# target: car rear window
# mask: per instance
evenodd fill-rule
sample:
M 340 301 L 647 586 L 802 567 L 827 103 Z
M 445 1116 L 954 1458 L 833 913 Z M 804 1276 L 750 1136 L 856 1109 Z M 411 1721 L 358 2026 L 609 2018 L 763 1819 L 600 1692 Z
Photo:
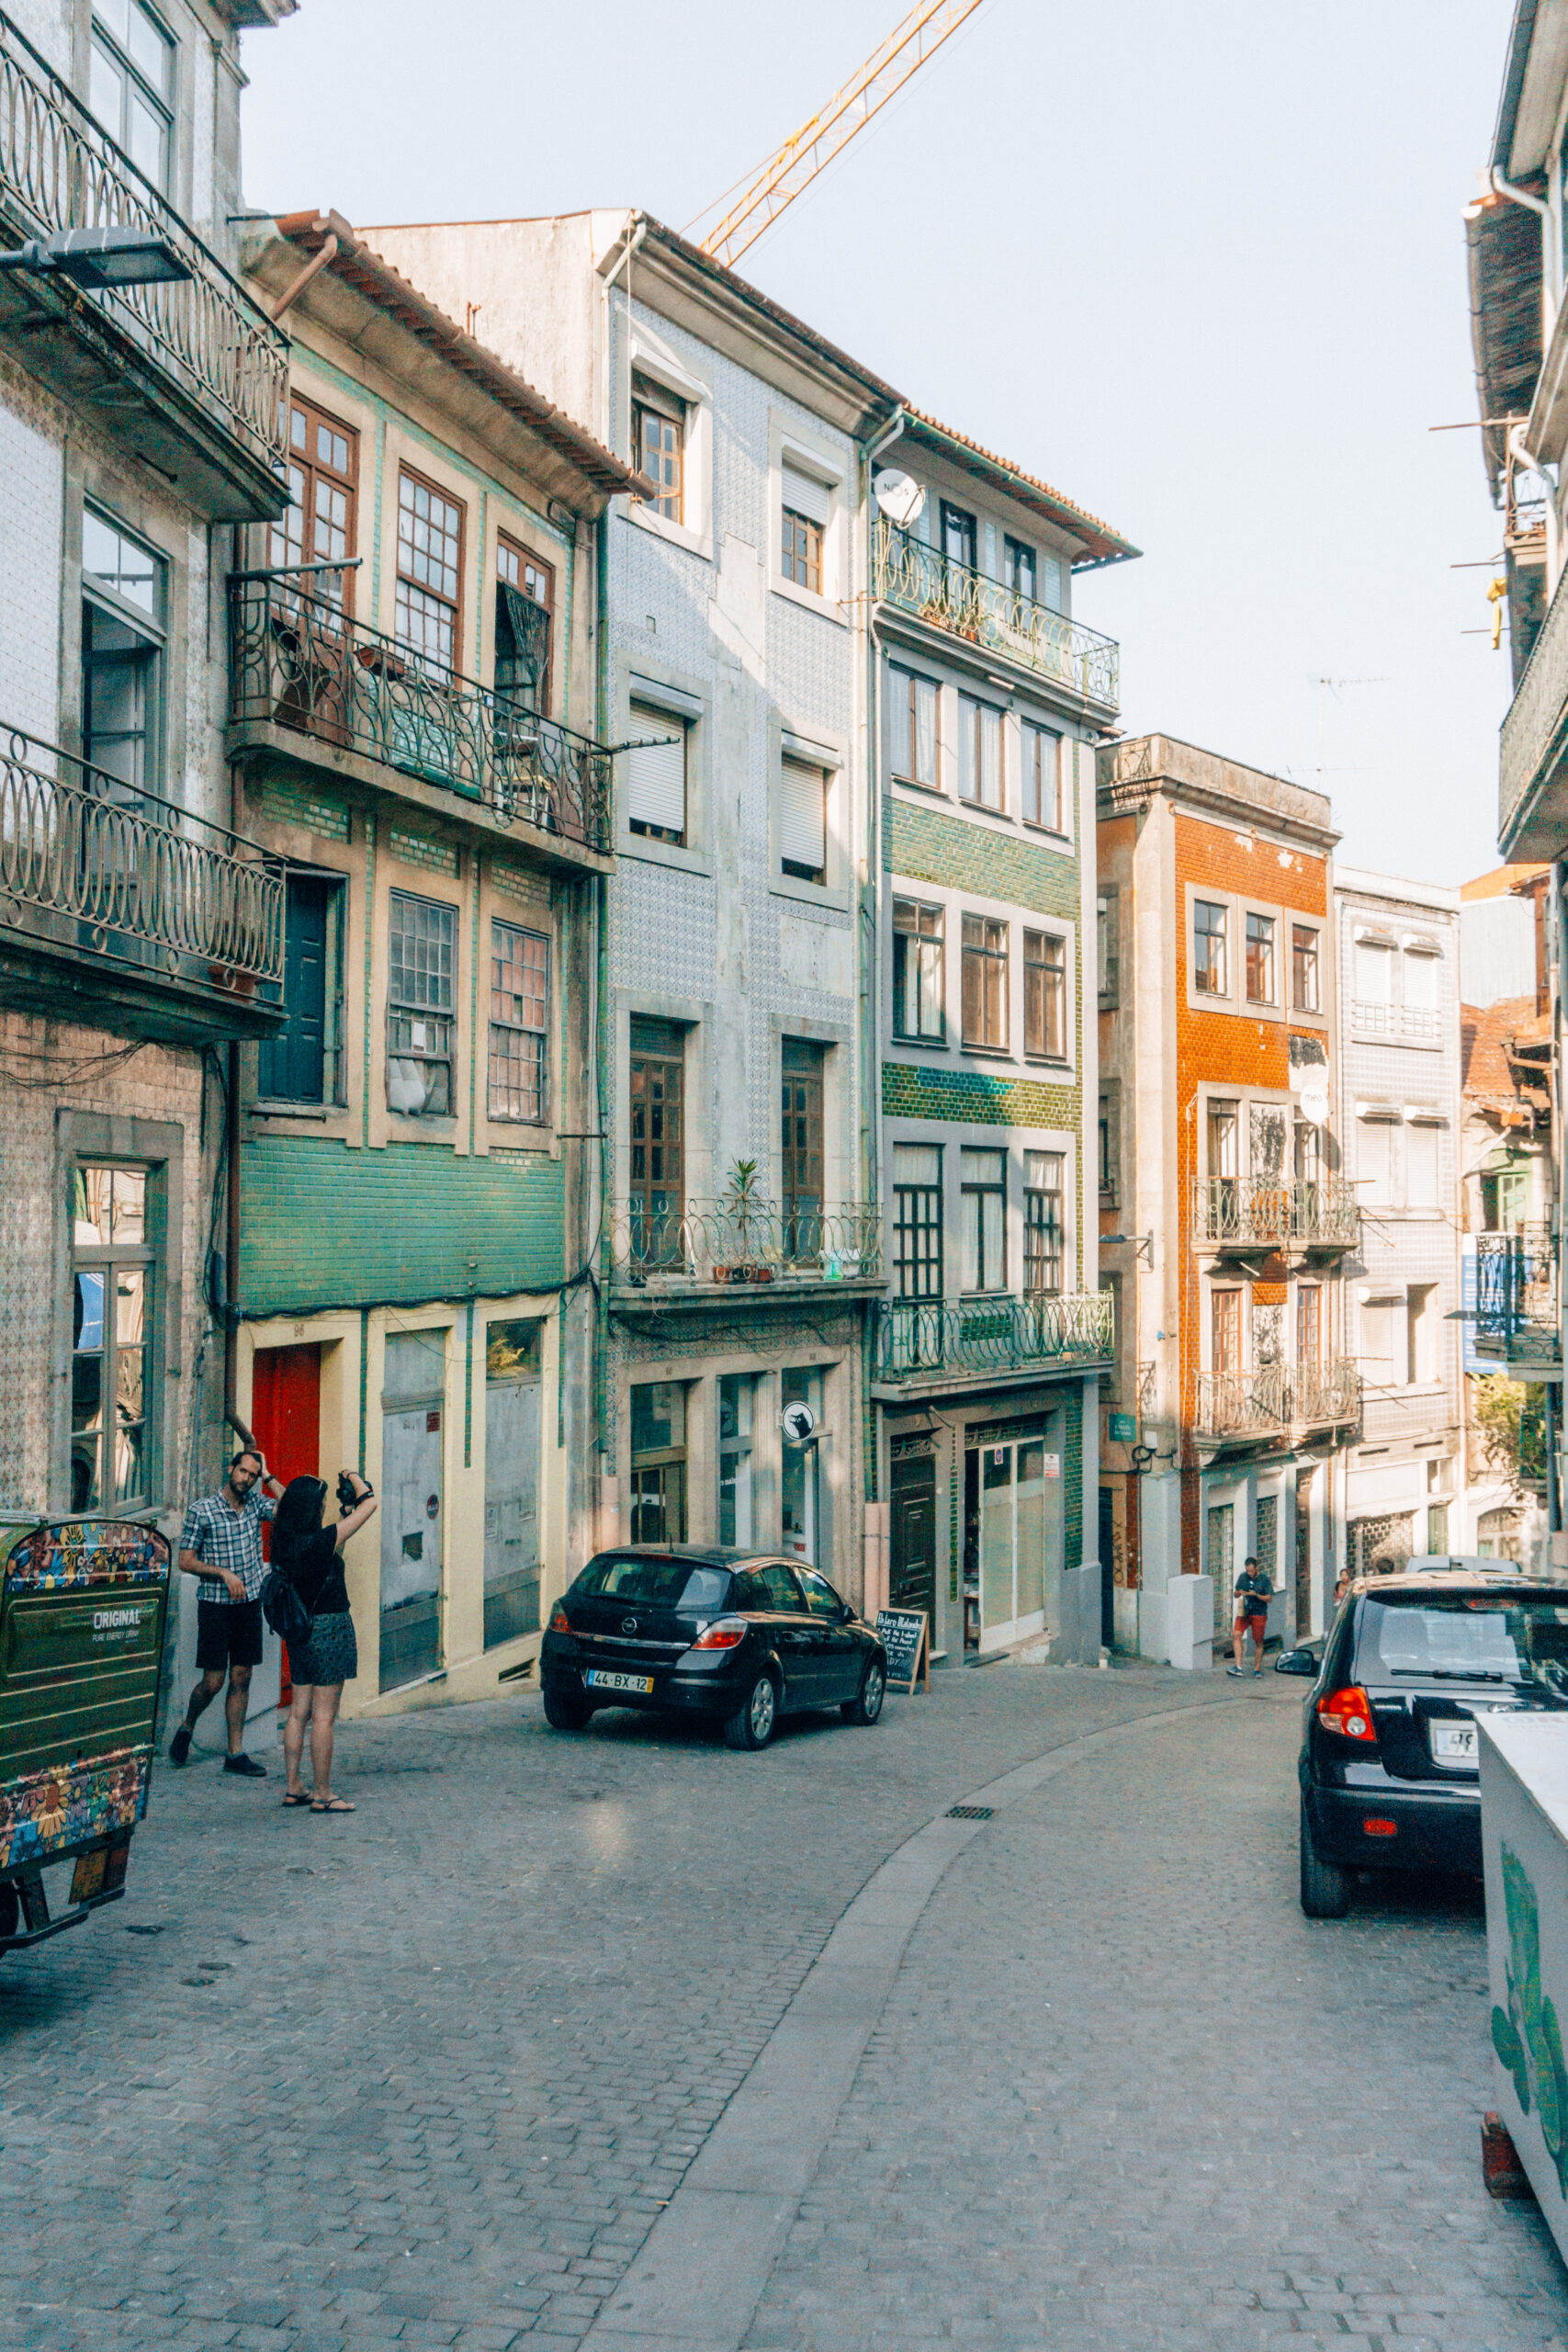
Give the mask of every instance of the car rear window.
M 588 1565 L 573 1588 L 584 1596 L 610 1598 L 686 1612 L 722 1611 L 727 1602 L 730 1582 L 729 1570 L 679 1559 L 641 1555 L 608 1555 Z
M 1491 1680 L 1516 1685 L 1535 1684 L 1568 1700 L 1568 1607 L 1541 1597 L 1460 1594 L 1406 1600 L 1369 1600 L 1364 1606 L 1358 1635 L 1356 1678 L 1362 1681 Z

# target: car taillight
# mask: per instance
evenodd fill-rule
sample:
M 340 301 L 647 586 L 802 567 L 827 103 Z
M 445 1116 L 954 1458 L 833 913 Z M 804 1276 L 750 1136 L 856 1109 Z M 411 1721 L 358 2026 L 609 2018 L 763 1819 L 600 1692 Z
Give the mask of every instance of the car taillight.
M 738 1646 L 745 1637 L 748 1628 L 745 1620 L 733 1618 L 716 1620 L 706 1627 L 693 1645 L 693 1648 L 709 1650 L 726 1650 Z
M 553 1608 L 548 1622 L 548 1630 L 569 1634 L 571 1630 L 563 1601 L 558 1601 Z
M 1355 1685 L 1330 1693 L 1318 1702 L 1317 1716 L 1325 1728 L 1348 1738 L 1370 1745 L 1378 1744 L 1370 1699 L 1364 1690 Z

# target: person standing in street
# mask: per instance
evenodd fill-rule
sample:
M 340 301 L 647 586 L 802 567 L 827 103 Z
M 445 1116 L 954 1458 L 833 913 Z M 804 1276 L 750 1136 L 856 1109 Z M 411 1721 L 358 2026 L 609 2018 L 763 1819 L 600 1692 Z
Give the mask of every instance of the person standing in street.
M 308 1807 L 314 1814 L 346 1814 L 356 1810 L 352 1803 L 333 1793 L 331 1778 L 335 1721 L 344 1681 L 357 1674 L 357 1650 L 344 1571 L 342 1547 L 375 1513 L 378 1505 L 367 1482 L 351 1471 L 346 1474 L 355 1498 L 331 1528 L 321 1524 L 327 1486 L 318 1478 L 303 1476 L 291 1480 L 277 1509 L 273 1541 L 273 1566 L 288 1577 L 310 1621 L 303 1639 L 290 1639 L 288 1649 L 292 1700 L 283 1736 L 288 1781 L 285 1807 Z M 307 1723 L 310 1729 L 313 1787 L 306 1791 L 299 1778 Z
M 233 1455 L 224 1486 L 215 1495 L 195 1501 L 186 1512 L 179 1554 L 179 1568 L 198 1577 L 197 1663 L 201 1676 L 191 1693 L 186 1716 L 170 1743 L 169 1757 L 176 1768 L 186 1763 L 196 1725 L 229 1676 L 225 1707 L 228 1752 L 223 1770 L 241 1777 L 265 1777 L 266 1767 L 244 1753 L 243 1740 L 252 1671 L 263 1656 L 263 1624 L 260 1594 L 265 1572 L 261 1538 L 261 1525 L 274 1518 L 283 1487 L 268 1473 L 259 1450 L 247 1446 Z
M 1243 1657 L 1247 1634 L 1250 1630 L 1255 1648 L 1254 1678 L 1262 1676 L 1268 1608 L 1273 1593 L 1272 1580 L 1259 1569 L 1256 1555 L 1247 1555 L 1243 1575 L 1235 1582 L 1235 1592 L 1234 1663 L 1225 1669 L 1231 1676 L 1239 1678 L 1243 1672 Z

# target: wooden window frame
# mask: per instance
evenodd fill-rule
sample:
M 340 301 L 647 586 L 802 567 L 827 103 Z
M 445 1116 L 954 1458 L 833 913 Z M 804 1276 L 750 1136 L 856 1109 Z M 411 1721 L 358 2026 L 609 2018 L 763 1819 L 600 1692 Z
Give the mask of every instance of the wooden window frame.
M 978 571 L 979 526 L 976 514 L 944 498 L 940 501 L 941 557 L 943 563 L 955 563 L 973 572 Z M 969 551 L 967 557 L 953 555 L 949 551 L 948 541 L 950 517 L 959 527 L 959 537 L 967 537 Z
M 1322 1012 L 1322 926 L 1298 921 L 1292 918 L 1292 1010 L 1318 1016 Z M 1303 982 L 1310 969 L 1310 990 Z
M 1025 927 L 1023 940 L 1024 962 L 1024 1051 L 1028 1057 L 1060 1063 L 1068 1061 L 1067 943 L 1065 934 Z
M 549 616 L 547 649 L 536 714 L 547 718 L 550 712 L 552 675 L 556 655 L 556 584 L 554 565 L 536 556 L 520 540 L 502 529 L 497 532 L 496 591 L 503 582 L 515 588 L 519 593 L 542 607 Z M 509 555 L 514 560 L 520 575 L 516 581 L 508 580 L 502 560 Z M 526 582 L 529 572 L 536 576 L 542 584 L 544 594 L 537 596 Z M 495 659 L 492 650 L 492 673 Z
M 453 653 L 449 665 L 430 664 L 438 674 L 444 667 L 451 677 L 462 674 L 464 642 L 464 589 L 467 552 L 467 504 L 444 486 L 405 461 L 399 461 L 397 522 L 394 539 L 394 625 L 398 588 L 404 586 L 443 605 L 448 603 L 443 593 L 433 589 L 402 570 L 402 490 L 405 482 L 422 489 L 455 510 L 457 517 L 457 592 L 449 608 L 453 616 Z M 426 658 L 407 648 L 411 659 L 425 663 Z
M 1066 1155 L 1064 1150 L 1026 1151 L 1024 1194 L 1024 1285 L 1026 1295 L 1033 1296 L 1062 1296 L 1066 1278 Z M 1048 1181 L 1035 1185 L 1028 1182 L 1031 1161 L 1044 1162 L 1042 1171 Z
M 111 1228 L 108 1243 L 79 1242 L 68 1201 L 70 1316 L 73 1339 L 71 1394 L 67 1399 L 73 1515 L 105 1516 L 149 1510 L 159 1490 L 158 1444 L 164 1424 L 159 1340 L 163 1295 L 164 1251 L 158 1244 L 160 1212 L 155 1189 L 160 1170 L 128 1155 L 81 1152 L 71 1166 L 72 1189 L 92 1172 L 123 1173 L 141 1179 L 141 1239 L 116 1241 Z M 138 1268 L 142 1278 L 142 1332 L 138 1346 L 142 1356 L 141 1485 L 124 1497 L 117 1495 L 112 1445 L 119 1424 L 118 1360 L 122 1346 L 118 1330 L 118 1274 Z M 102 1276 L 100 1346 L 96 1350 L 80 1349 L 75 1313 L 76 1283 L 81 1274 Z M 97 1431 L 75 1428 L 76 1361 L 96 1355 L 101 1366 Z M 74 1485 L 77 1441 L 89 1435 L 96 1442 L 99 1492 L 96 1502 L 77 1503 Z
M 1006 920 L 965 911 L 961 918 L 962 992 L 961 1015 L 962 1044 L 967 1049 L 1001 1053 L 1010 1050 L 1010 925 Z M 987 1008 L 987 982 L 997 974 L 997 1002 L 1000 1008 L 1000 1038 L 972 1035 L 969 1019 L 971 969 L 976 973 L 978 1004 L 983 1015 Z M 980 937 L 973 940 L 969 935 L 972 924 L 979 926 Z
M 1279 917 L 1269 910 L 1247 907 L 1243 911 L 1244 983 L 1245 1002 L 1274 1010 L 1278 1007 L 1279 954 Z M 1255 977 L 1267 985 L 1254 986 Z M 1256 938 L 1253 927 L 1258 927 Z
M 491 933 L 491 995 L 487 1044 L 487 1118 L 491 1124 L 544 1126 L 550 1123 L 551 944 L 548 933 L 492 912 Z M 539 972 L 543 985 L 525 1001 L 542 1005 L 542 1018 L 536 1023 L 498 1015 L 498 1004 L 520 994 L 498 986 L 502 971 L 516 967 L 497 954 L 502 933 L 512 933 L 540 950 L 539 961 L 523 964 L 521 970 Z M 498 1108 L 498 1102 L 506 1092 L 527 1092 L 505 1080 L 503 1062 L 498 1070 L 498 1045 L 505 1052 L 505 1040 L 525 1038 L 538 1040 L 534 1055 L 536 1077 L 534 1109 Z
M 919 736 L 918 718 L 918 691 L 923 689 L 931 695 L 932 724 L 931 730 L 932 775 L 929 779 L 902 772 L 896 758 L 889 759 L 895 781 L 919 791 L 939 793 L 942 789 L 942 690 L 938 682 L 920 673 L 890 665 L 890 679 L 903 682 L 902 703 L 905 714 L 907 765 L 911 772 L 916 763 Z
M 898 1041 L 942 1046 L 946 1042 L 945 969 L 945 907 L 940 902 L 929 902 L 897 894 L 893 906 L 893 1035 Z M 935 988 L 937 1026 L 933 1030 L 909 1029 L 902 1025 L 900 989 L 900 967 L 907 978 L 910 944 L 914 948 L 916 964 L 915 987 L 916 1020 L 919 1019 L 923 991 L 920 985 L 929 950 L 934 949 Z M 915 919 L 913 924 L 900 924 L 900 909 L 911 910 Z M 927 930 L 924 918 L 935 916 L 935 930 Z M 900 956 L 900 942 L 908 943 Z
M 1194 995 L 1209 1002 L 1224 1003 L 1230 1000 L 1230 920 L 1232 909 L 1229 901 L 1194 896 L 1192 902 L 1192 988 Z M 1213 960 L 1206 962 L 1200 953 L 1199 940 L 1215 941 L 1219 942 L 1219 985 L 1213 985 L 1205 975 L 1213 971 Z M 1199 918 L 1206 912 L 1219 911 L 1223 920 L 1217 930 L 1201 930 Z
M 659 497 L 640 502 L 644 509 L 681 526 L 685 526 L 686 459 L 690 421 L 690 402 L 639 370 L 634 370 L 632 380 L 632 463 L 638 471 L 649 471 L 644 460 L 644 420 L 653 417 L 675 427 L 674 454 L 677 476 L 671 490 L 661 488 Z M 674 512 L 668 511 L 668 501 L 673 500 Z
M 348 509 L 343 571 L 335 573 L 310 573 L 299 583 L 299 592 L 331 604 L 346 616 L 353 616 L 355 572 L 348 567 L 357 551 L 360 431 L 311 398 L 291 387 L 285 401 L 286 470 L 299 469 L 304 477 L 305 501 L 299 508 L 300 526 L 298 554 L 291 551 L 287 529 L 294 503 L 268 526 L 268 560 L 272 570 L 288 571 L 291 564 L 321 560 L 316 547 L 318 485 L 323 483 L 345 494 Z M 344 473 L 310 452 L 312 429 L 321 426 L 344 438 L 348 449 L 349 469 Z M 307 421 L 307 449 L 297 453 L 292 439 L 293 415 L 298 411 Z
M 944 1219 L 941 1160 L 935 1183 L 906 1184 L 894 1180 L 894 1266 L 898 1301 L 919 1304 L 940 1302 L 944 1295 Z
M 787 582 L 821 595 L 825 534 L 823 526 L 786 505 L 782 508 L 781 541 L 782 576 Z
M 1030 543 L 1024 542 L 1010 534 L 1004 534 L 1003 580 L 1009 593 L 1024 597 L 1031 604 L 1038 604 L 1038 549 Z M 1030 583 L 1026 592 L 1019 584 L 1020 558 L 1025 559 Z

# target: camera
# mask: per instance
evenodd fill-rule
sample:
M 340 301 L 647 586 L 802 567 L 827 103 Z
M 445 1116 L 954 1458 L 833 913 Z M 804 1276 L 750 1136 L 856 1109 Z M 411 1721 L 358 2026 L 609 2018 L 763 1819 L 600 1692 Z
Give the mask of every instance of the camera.
M 359 1499 L 350 1475 L 346 1470 L 341 1470 L 336 1484 L 336 1493 L 341 1514 L 345 1516 L 355 1509 Z

